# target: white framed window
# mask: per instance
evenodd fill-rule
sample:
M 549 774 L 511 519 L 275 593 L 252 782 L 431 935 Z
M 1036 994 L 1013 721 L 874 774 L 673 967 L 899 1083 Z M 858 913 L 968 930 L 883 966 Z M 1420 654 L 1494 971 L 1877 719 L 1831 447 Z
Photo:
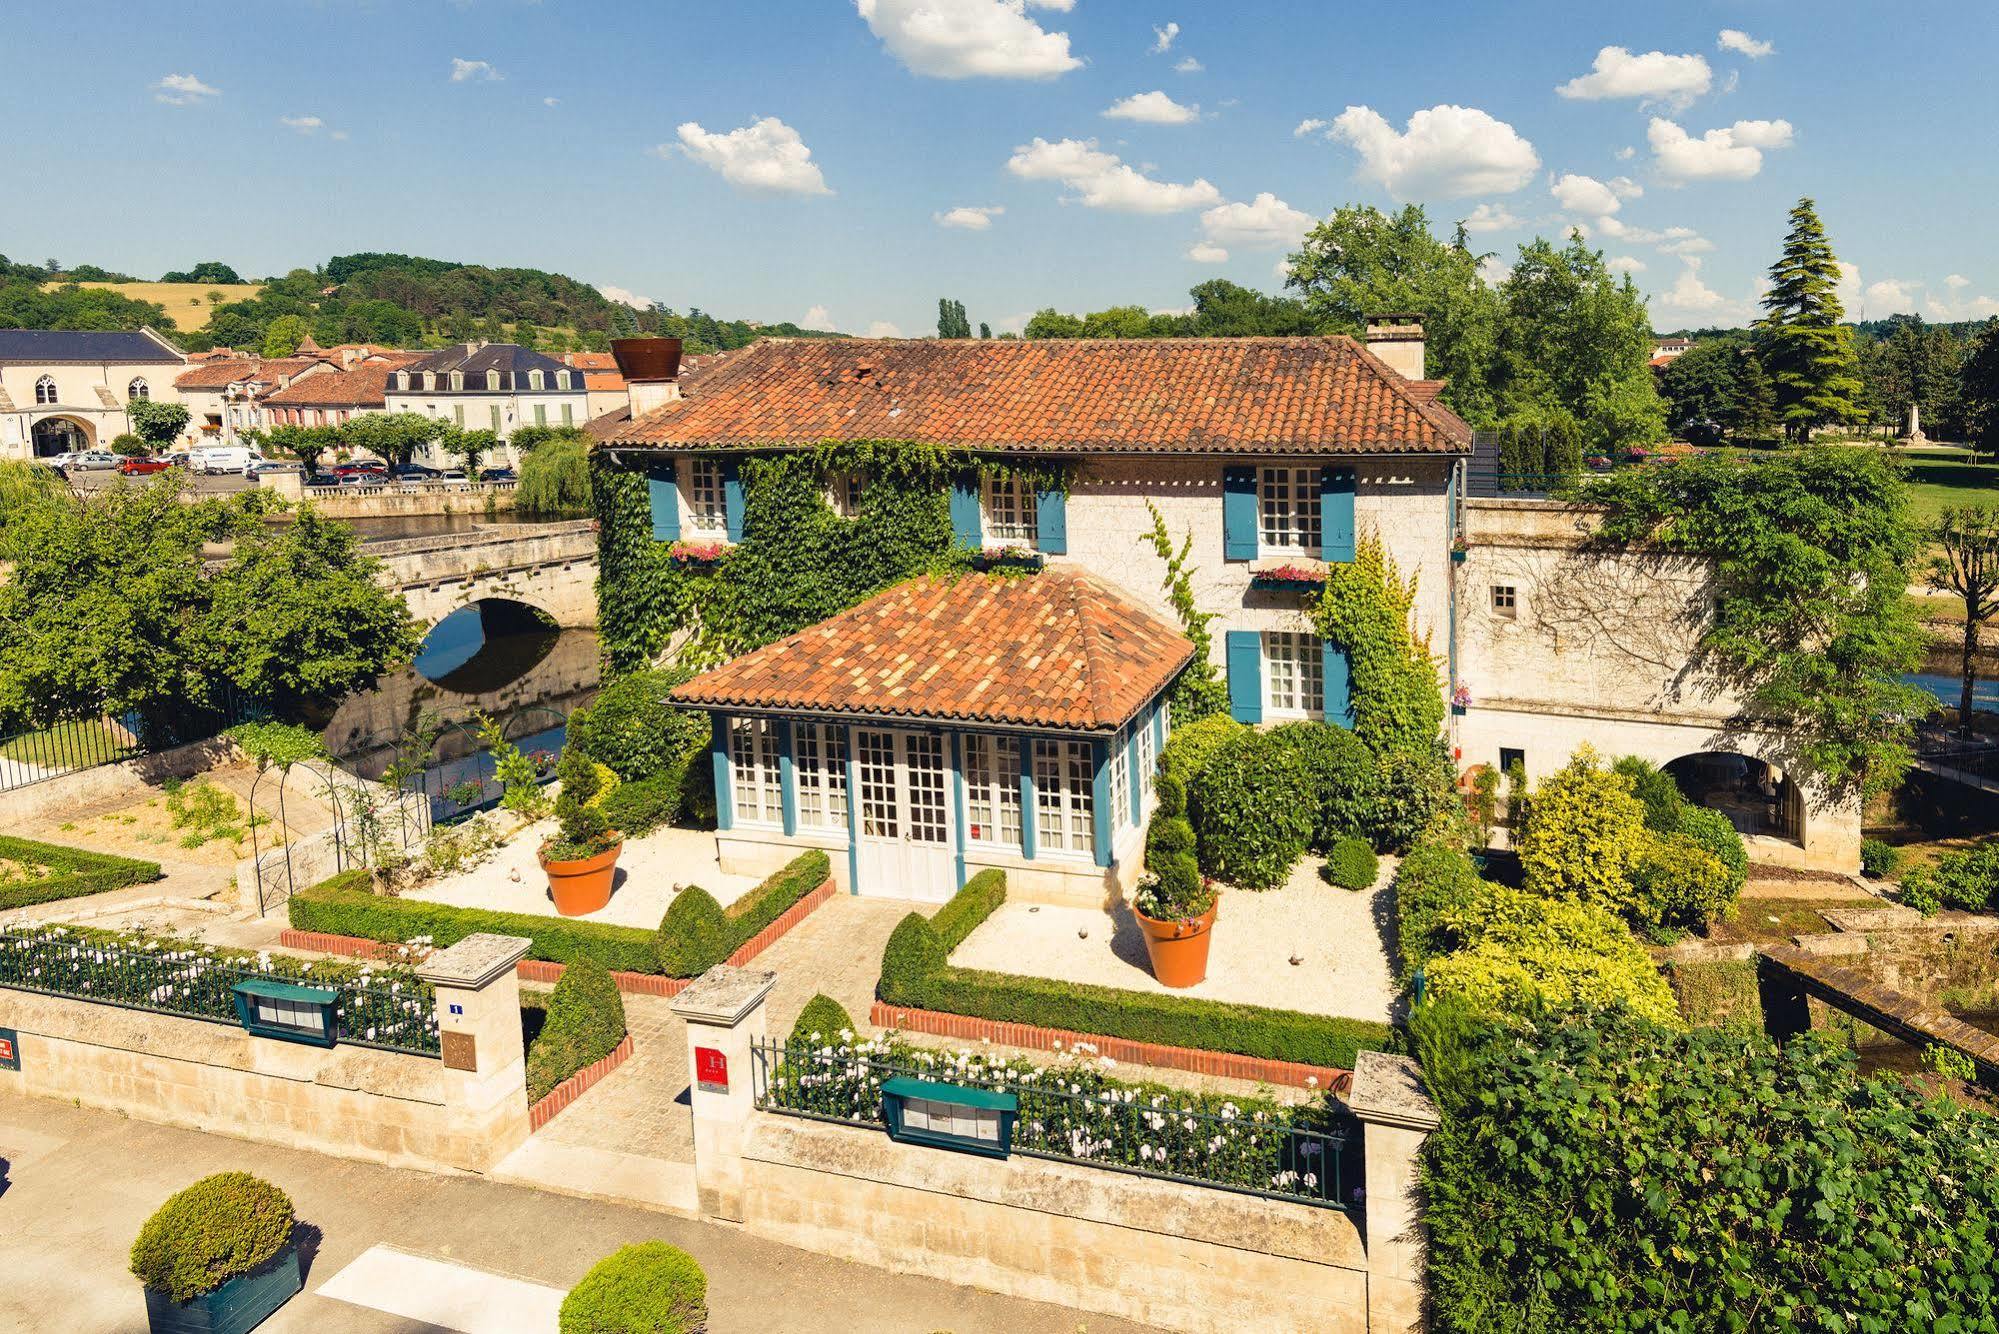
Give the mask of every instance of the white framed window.
M 1036 495 L 1032 485 L 1019 477 L 986 475 L 983 482 L 984 532 L 988 537 L 1001 542 L 1033 543 L 1037 538 L 1038 528 Z
M 1272 631 L 1262 635 L 1267 714 L 1316 718 L 1322 716 L 1324 694 L 1322 641 L 1318 636 L 1304 633 Z
M 145 378 L 134 378 L 128 385 L 128 400 L 150 399 L 150 388 Z
M 1491 590 L 1491 604 L 1494 615 L 1508 619 L 1515 619 L 1517 615 L 1517 591 L 1514 585 L 1492 585 Z
M 1264 550 L 1294 550 L 1317 556 L 1322 550 L 1320 516 L 1320 469 L 1316 466 L 1266 466 L 1261 469 L 1259 482 L 1260 544 Z
M 963 738 L 968 822 L 967 838 L 979 844 L 1018 848 L 1021 844 L 1020 742 L 1015 739 L 988 735 L 970 735 Z
M 1154 725 L 1150 715 L 1141 718 L 1137 725 L 1138 780 L 1142 797 L 1150 795 L 1153 789 L 1157 760 Z
M 847 828 L 848 812 L 847 768 L 848 740 L 845 726 L 800 723 L 794 729 L 795 775 L 799 823 L 800 827 L 844 832 Z
M 1095 851 L 1094 798 L 1090 743 L 1084 742 L 1037 739 L 1033 743 L 1033 762 L 1036 787 L 1038 850 L 1090 855 Z
M 424 382 L 422 387 L 427 391 L 435 391 L 437 387 L 437 373 L 430 371 L 426 371 L 423 375 Z
M 533 409 L 534 417 L 534 424 L 538 426 L 546 426 L 546 406 L 542 404 L 536 404 Z
M 460 369 L 450 372 L 450 387 L 452 391 L 462 391 L 465 386 L 464 372 Z
M 531 391 L 541 391 L 544 387 L 544 373 L 538 369 L 529 371 L 529 383 Z
M 58 402 L 58 393 L 56 383 L 53 377 L 45 375 L 37 380 L 35 386 L 35 402 L 39 405 L 54 404 Z
M 862 730 L 858 733 L 858 752 L 860 819 L 863 836 L 891 839 L 900 837 L 901 821 L 897 785 L 897 764 L 895 734 L 886 731 Z
M 573 404 L 565 403 L 560 406 L 561 423 L 565 427 L 573 426 Z
M 490 423 L 490 429 L 497 434 L 502 428 L 502 410 L 499 404 L 494 404 L 489 407 Z
M 1111 825 L 1114 830 L 1130 824 L 1131 769 L 1129 748 L 1126 736 L 1121 735 L 1112 741 L 1113 748 L 1110 766 Z
M 398 371 L 397 376 L 398 388 L 402 391 L 406 391 L 410 390 L 412 377 L 408 371 Z
M 829 507 L 840 517 L 853 518 L 858 516 L 863 492 L 862 476 L 858 471 L 828 472 L 824 477 L 825 492 Z
M 486 387 L 489 392 L 497 392 L 501 387 L 501 375 L 497 369 L 489 369 L 486 373 Z
M 691 528 L 718 532 L 726 529 L 725 494 L 721 461 L 711 458 L 693 458 L 688 461 L 688 506 L 687 523 Z
M 571 388 L 571 372 L 565 369 L 556 372 L 556 382 L 558 389 L 567 390 Z
M 454 423 L 458 428 L 462 429 L 465 424 L 465 407 L 462 403 L 453 405 Z
M 774 723 L 766 719 L 733 719 L 730 726 L 731 781 L 735 820 L 739 823 L 779 824 L 782 820 L 780 771 Z

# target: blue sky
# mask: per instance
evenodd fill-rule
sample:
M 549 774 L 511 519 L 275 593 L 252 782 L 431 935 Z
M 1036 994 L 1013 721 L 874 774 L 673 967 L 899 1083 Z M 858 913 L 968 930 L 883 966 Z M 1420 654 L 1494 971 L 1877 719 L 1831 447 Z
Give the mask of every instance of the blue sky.
M 684 309 L 914 335 L 933 327 L 938 295 L 964 300 L 973 320 L 1013 329 L 1035 308 L 1184 307 L 1187 287 L 1216 275 L 1274 291 L 1282 255 L 1308 221 L 1345 202 L 1425 202 L 1434 220 L 1477 219 L 1476 244 L 1508 260 L 1522 239 L 1579 224 L 1652 295 L 1656 327 L 1745 320 L 1793 199 L 1814 195 L 1850 275 L 1850 313 L 1999 314 L 1999 129 L 1984 107 L 1999 46 L 1999 7 L 1986 0 L 1494 4 L 1360 5 L 1248 0 L 1198 7 L 1172 0 L 706 0 L 701 4 L 500 0 L 214 0 L 173 10 L 75 0 L 33 7 L 0 90 L 0 168 L 14 187 L 0 249 L 14 258 L 89 261 L 148 277 L 212 256 L 259 274 L 371 249 L 552 269 Z

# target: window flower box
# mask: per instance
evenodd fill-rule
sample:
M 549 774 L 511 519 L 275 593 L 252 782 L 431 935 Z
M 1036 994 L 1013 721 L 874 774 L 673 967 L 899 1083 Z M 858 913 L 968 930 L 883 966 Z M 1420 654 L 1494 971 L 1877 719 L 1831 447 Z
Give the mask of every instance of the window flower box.
M 1472 696 L 1467 686 L 1460 685 L 1453 690 L 1450 699 L 1450 706 L 1453 714 L 1461 715 L 1465 713 L 1472 704 Z
M 974 557 L 975 568 L 987 571 L 1005 571 L 1040 572 L 1045 566 L 1046 560 L 1044 554 L 1030 548 L 1015 546 L 994 546 L 985 548 Z
M 1281 563 L 1252 565 L 1251 584 L 1253 588 L 1271 591 L 1295 591 L 1308 592 L 1322 590 L 1327 580 L 1327 571 L 1323 565 L 1293 561 L 1286 561 Z
M 668 556 L 675 564 L 685 566 L 712 566 L 719 563 L 728 548 L 727 543 L 716 541 L 678 541 L 669 548 Z
M 1462 563 L 1468 558 L 1468 541 L 1462 534 L 1453 539 L 1450 555 L 1453 562 Z

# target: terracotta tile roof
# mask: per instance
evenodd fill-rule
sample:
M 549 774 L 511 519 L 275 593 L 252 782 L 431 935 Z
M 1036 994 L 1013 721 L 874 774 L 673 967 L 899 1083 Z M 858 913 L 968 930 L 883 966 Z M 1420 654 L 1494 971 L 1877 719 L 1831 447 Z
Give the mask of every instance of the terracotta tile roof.
M 1034 575 L 965 574 L 957 577 L 923 576 L 902 583 L 830 619 L 728 662 L 672 691 L 675 701 L 700 707 L 806 711 L 828 714 L 1108 731 L 1124 724 L 1192 658 L 1193 646 L 1184 636 L 1077 572 L 1050 570 Z
M 563 360 L 571 367 L 580 369 L 617 371 L 615 356 L 609 352 L 576 351 L 566 354 Z
M 286 376 L 294 375 L 320 363 L 315 357 L 275 359 L 266 360 L 254 357 L 239 357 L 234 359 L 210 361 L 192 368 L 176 378 L 175 387 L 182 390 L 219 390 L 239 381 L 260 380 L 273 385 Z
M 613 435 L 612 445 L 687 448 L 814 445 L 826 440 L 911 439 L 961 447 L 1025 452 L 1294 453 L 1462 453 L 1469 449 L 1470 431 L 1452 412 L 1419 397 L 1404 379 L 1350 337 L 1093 340 L 963 340 L 767 339 L 726 357 L 700 388 Z
M 1427 403 L 1434 402 L 1446 386 L 1447 381 L 1440 379 L 1438 380 L 1419 380 L 1406 382 L 1410 392 L 1420 402 Z
M 279 407 L 290 406 L 326 407 L 379 410 L 385 407 L 385 388 L 389 375 L 406 362 L 396 359 L 361 363 L 347 369 L 331 369 L 295 380 L 286 388 L 265 396 L 262 402 L 267 406 Z

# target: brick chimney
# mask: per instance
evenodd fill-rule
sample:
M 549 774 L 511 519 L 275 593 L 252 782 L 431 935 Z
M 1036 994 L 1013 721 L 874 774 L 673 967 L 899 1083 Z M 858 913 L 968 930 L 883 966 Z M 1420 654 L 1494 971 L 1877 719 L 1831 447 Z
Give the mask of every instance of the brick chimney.
M 631 417 L 635 421 L 646 414 L 680 398 L 678 376 L 682 354 L 682 340 L 675 338 L 630 338 L 612 340 L 611 349 L 621 375 L 626 379 Z
M 1422 313 L 1384 313 L 1364 316 L 1364 338 L 1369 350 L 1404 378 L 1412 381 L 1425 380 L 1425 342 Z

